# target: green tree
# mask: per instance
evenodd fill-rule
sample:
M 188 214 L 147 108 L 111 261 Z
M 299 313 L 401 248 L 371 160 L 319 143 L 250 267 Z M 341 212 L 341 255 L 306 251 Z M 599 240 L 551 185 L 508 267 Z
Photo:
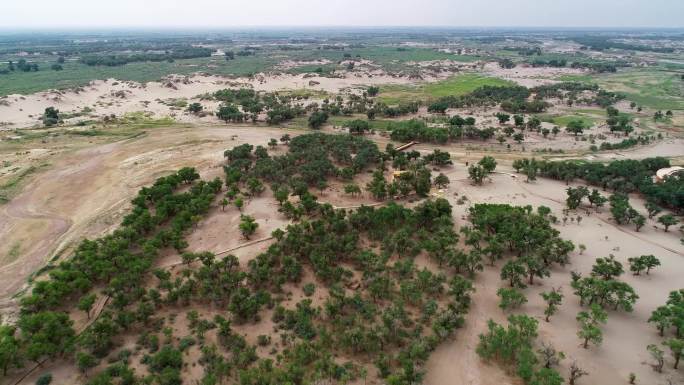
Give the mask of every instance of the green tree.
M 657 346 L 653 344 L 649 344 L 647 347 L 647 350 L 651 355 L 655 362 L 656 363 L 651 365 L 656 372 L 661 373 L 664 365 L 664 351 Z
M 484 156 L 478 163 L 484 170 L 487 174 L 489 174 L 493 172 L 496 168 L 497 164 L 496 160 L 493 157 L 489 156 Z
M 366 131 L 370 131 L 370 126 L 369 122 L 361 119 L 355 119 L 357 120 L 352 120 L 345 123 L 345 125 L 348 129 L 350 134 L 356 134 L 363 135 Z
M 646 202 L 645 206 L 647 210 L 648 214 L 648 218 L 651 219 L 662 211 L 662 208 L 661 208 L 655 203 L 650 200 Z
M 567 124 L 566 128 L 566 132 L 572 133 L 576 136 L 583 133 L 583 131 L 587 128 L 585 124 L 582 120 L 572 120 Z
M 445 174 L 441 173 L 434 180 L 435 185 L 442 189 L 449 185 L 450 182 L 448 177 Z
M 245 239 L 249 240 L 251 235 L 255 233 L 259 225 L 252 216 L 246 215 L 241 215 L 240 217 L 241 221 L 239 225 L 239 228 L 242 234 Z
M 536 372 L 529 383 L 531 385 L 563 385 L 564 380 L 561 376 L 556 370 L 547 368 L 542 368 Z
M 193 114 L 198 114 L 203 111 L 203 105 L 197 102 L 194 102 L 189 105 L 187 109 L 188 111 L 189 112 Z
M 384 200 L 387 196 L 387 183 L 381 170 L 379 170 L 373 173 L 373 179 L 366 186 L 366 190 L 371 193 L 372 196 L 377 200 Z
M 524 116 L 520 115 L 514 115 L 513 117 L 515 126 L 517 127 L 521 127 L 524 126 L 525 122 Z
M 468 168 L 469 178 L 476 184 L 481 185 L 488 174 L 486 172 L 482 166 L 476 165 L 472 165 Z
M 47 107 L 44 112 L 42 119 L 43 123 L 46 127 L 50 127 L 56 125 L 60 122 L 59 110 L 58 110 L 53 107 Z
M 596 206 L 594 207 L 599 208 L 601 207 L 606 203 L 608 199 L 601 195 L 599 191 L 597 189 L 593 189 L 591 193 L 587 196 L 591 206 Z
M 661 337 L 664 336 L 664 331 L 668 328 L 672 326 L 673 322 L 673 312 L 669 306 L 660 306 L 653 311 L 648 321 L 650 323 L 654 323 L 658 330 Z
M 589 312 L 583 311 L 578 314 L 576 319 L 580 324 L 580 329 L 577 334 L 583 341 L 583 346 L 586 350 L 590 342 L 598 346 L 603 341 L 603 334 L 600 325 L 606 323 L 607 317 L 607 313 L 597 304 L 593 304 Z
M 9 369 L 13 367 L 20 367 L 22 363 L 22 359 L 20 351 L 20 344 L 15 335 L 16 332 L 14 326 L 4 325 L 0 325 L 0 368 L 2 368 L 3 376 L 6 376 Z
M 42 375 L 37 379 L 35 384 L 38 385 L 50 385 L 52 381 L 52 374 L 50 373 L 46 373 Z
M 328 113 L 324 111 L 315 111 L 309 116 L 308 123 L 309 127 L 313 129 L 319 129 L 327 122 L 328 118 Z
M 597 258 L 595 263 L 592 267 L 592 275 L 601 277 L 606 281 L 608 281 L 618 277 L 624 273 L 624 270 L 621 262 L 615 260 L 615 256 L 611 254 L 608 258 Z
M 531 159 L 530 161 L 526 163 L 523 169 L 523 173 L 526 177 L 526 182 L 535 181 L 537 178 L 538 168 L 537 162 L 535 159 Z
M 677 224 L 679 222 L 678 221 L 674 216 L 670 214 L 665 214 L 667 215 L 663 215 L 658 218 L 658 222 L 664 226 L 665 228 L 665 232 L 669 232 L 669 227 Z
M 255 178 L 249 178 L 247 181 L 247 188 L 251 196 L 257 196 L 261 194 L 264 190 L 265 189 L 262 183 L 259 179 Z
M 576 188 L 568 187 L 566 190 L 567 196 L 566 201 L 566 205 L 570 210 L 574 210 L 578 208 L 581 204 L 582 200 L 590 195 L 589 191 L 585 186 L 580 186 Z
M 563 296 L 560 288 L 552 288 L 552 290 L 548 292 L 544 292 L 539 295 L 543 298 L 547 305 L 544 312 L 546 322 L 550 322 L 550 317 L 554 315 L 557 311 L 562 302 Z
M 522 288 L 526 287 L 524 282 L 524 278 L 526 275 L 526 270 L 524 265 L 518 260 L 510 260 L 502 267 L 500 275 L 502 280 L 508 280 L 511 287 L 516 288 Z
M 512 138 L 513 138 L 514 142 L 515 141 L 519 144 L 520 144 L 524 141 L 525 137 L 523 133 L 517 132 L 519 133 L 515 133 Z
M 677 369 L 681 358 L 684 353 L 684 339 L 673 338 L 662 343 L 669 348 L 673 357 L 674 361 L 674 369 Z
M 234 204 L 239 211 L 241 212 L 244 205 L 244 201 L 242 197 L 239 197 L 234 200 Z
M 637 232 L 639 232 L 641 228 L 645 225 L 646 221 L 646 219 L 643 215 L 639 214 L 637 214 L 632 220 L 632 221 L 635 226 L 636 233 Z
M 550 271 L 547 264 L 540 258 L 536 256 L 526 256 L 519 259 L 525 267 L 529 282 L 529 286 L 534 284 L 534 277 L 542 278 L 550 276 Z
M 501 288 L 497 291 L 497 295 L 500 299 L 499 307 L 505 311 L 518 308 L 524 304 L 528 302 L 526 296 L 521 291 L 516 288 Z
M 87 376 L 88 370 L 96 366 L 98 362 L 96 358 L 92 355 L 88 353 L 80 351 L 76 353 L 76 364 L 80 371 Z
M 275 189 L 274 194 L 275 198 L 278 202 L 281 207 L 285 201 L 287 201 L 290 194 L 290 192 L 287 186 L 279 186 Z
M 225 123 L 232 122 L 236 123 L 244 121 L 245 114 L 241 112 L 237 106 L 230 104 L 222 104 L 219 108 L 216 114 L 217 118 L 224 121 Z
M 361 192 L 361 188 L 356 184 L 353 183 L 345 185 L 344 189 L 345 193 L 350 195 L 353 196 L 360 195 L 362 191 Z
M 636 275 L 640 275 L 641 271 L 646 270 L 647 276 L 650 272 L 650 270 L 658 266 L 661 264 L 659 259 L 653 255 L 641 255 L 643 256 L 629 258 L 628 261 L 630 265 L 630 270 Z
M 500 112 L 495 115 L 498 120 L 500 124 L 504 124 L 510 121 L 510 115 L 505 113 Z
M 84 295 L 79 301 L 78 305 L 78 309 L 86 313 L 88 319 L 90 319 L 90 312 L 96 300 L 97 296 L 93 292 L 93 294 Z
M 58 312 L 45 311 L 29 314 L 24 314 L 19 320 L 18 324 L 21 331 L 26 353 L 26 357 L 31 361 L 38 362 L 45 357 L 54 358 L 65 352 L 71 351 L 74 345 L 75 337 L 75 333 L 72 327 L 73 322 L 69 318 L 67 314 Z

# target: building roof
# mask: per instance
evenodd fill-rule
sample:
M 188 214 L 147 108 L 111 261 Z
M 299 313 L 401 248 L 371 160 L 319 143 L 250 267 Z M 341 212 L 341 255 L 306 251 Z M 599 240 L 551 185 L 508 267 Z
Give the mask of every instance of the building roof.
M 684 171 L 684 167 L 678 166 L 674 166 L 672 167 L 660 169 L 656 172 L 656 175 L 657 179 L 662 180 L 669 176 L 671 176 L 679 172 L 680 172 Z

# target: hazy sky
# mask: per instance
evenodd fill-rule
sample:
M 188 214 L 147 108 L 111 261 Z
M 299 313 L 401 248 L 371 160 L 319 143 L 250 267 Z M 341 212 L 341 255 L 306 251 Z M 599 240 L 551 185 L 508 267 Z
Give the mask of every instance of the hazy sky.
M 684 27 L 684 0 L 239 0 L 2 0 L 0 7 L 0 28 L 99 27 L 193 27 L 286 26 L 506 26 L 615 27 Z

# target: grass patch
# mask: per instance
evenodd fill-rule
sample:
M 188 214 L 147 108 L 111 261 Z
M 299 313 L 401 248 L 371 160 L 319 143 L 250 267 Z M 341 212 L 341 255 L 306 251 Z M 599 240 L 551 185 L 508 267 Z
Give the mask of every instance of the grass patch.
M 10 263 L 18 259 L 21 253 L 21 243 L 19 242 L 15 242 L 11 247 L 4 261 L 6 263 Z
M 348 122 L 354 120 L 367 120 L 365 115 L 357 115 L 353 116 L 334 116 L 329 119 L 328 123 L 337 126 L 344 126 Z M 373 120 L 368 120 L 371 130 L 386 131 L 391 123 L 395 121 L 392 120 L 384 119 L 377 119 Z
M 458 96 L 466 94 L 486 85 L 491 86 L 500 86 L 511 85 L 514 83 L 499 78 L 479 75 L 475 74 L 462 74 L 443 81 L 415 86 L 391 85 L 381 87 L 381 91 L 379 96 L 379 100 L 389 105 L 395 105 L 402 102 L 417 101 L 422 101 L 426 102 L 447 96 Z
M 607 90 L 619 92 L 623 93 L 629 101 L 633 101 L 642 106 L 654 109 L 665 110 L 684 110 L 684 82 L 681 78 L 681 72 L 673 72 L 650 68 L 648 69 L 631 69 L 612 74 L 595 75 L 595 82 Z
M 583 122 L 585 126 L 593 126 L 599 119 L 595 117 L 584 115 L 577 114 L 561 115 L 539 114 L 535 116 L 537 116 L 541 121 L 546 122 L 560 126 L 565 127 L 569 124 L 568 123 L 575 120 L 579 120 Z
M 64 63 L 62 71 L 54 71 L 49 69 L 50 63 L 37 61 L 41 68 L 39 72 L 29 72 L 15 71 L 9 74 L 0 76 L 0 95 L 17 94 L 28 94 L 50 89 L 63 89 L 84 86 L 92 80 L 114 78 L 120 80 L 142 82 L 156 81 L 167 75 L 172 74 L 186 75 L 198 72 L 205 72 L 213 74 L 241 76 L 267 70 L 278 62 L 267 55 L 258 56 L 238 57 L 228 62 L 223 58 L 217 57 L 177 60 L 171 63 L 167 62 L 138 62 L 115 67 L 99 66 L 90 66 L 74 61 L 68 61 Z
M 558 77 L 557 80 L 567 82 L 593 83 L 595 82 L 594 78 L 592 76 L 588 75 L 566 74 L 565 74 Z
M 10 201 L 20 190 L 22 185 L 30 176 L 38 171 L 43 168 L 47 167 L 49 164 L 43 164 L 39 166 L 31 166 L 10 177 L 8 181 L 1 185 L 0 186 L 0 204 L 4 204 Z
M 63 71 L 50 70 L 50 65 L 54 63 L 54 56 L 46 55 L 31 57 L 30 61 L 36 63 L 41 67 L 39 72 L 28 72 L 16 71 L 0 76 L 0 96 L 11 94 L 28 94 L 50 89 L 64 89 L 84 86 L 93 80 L 113 78 L 124 81 L 148 82 L 157 80 L 169 74 L 187 75 L 199 72 L 229 76 L 245 76 L 274 69 L 282 60 L 307 60 L 326 59 L 331 60 L 334 64 L 305 66 L 287 70 L 294 73 L 312 72 L 320 66 L 326 71 L 338 68 L 337 62 L 344 60 L 344 53 L 370 60 L 390 71 L 400 71 L 410 68 L 409 62 L 415 62 L 450 59 L 455 61 L 470 62 L 481 59 L 479 57 L 451 54 L 427 48 L 402 48 L 383 46 L 370 46 L 341 51 L 337 50 L 311 49 L 300 51 L 263 50 L 249 56 L 236 56 L 234 60 L 227 61 L 222 57 L 211 57 L 176 60 L 172 62 L 137 62 L 119 66 L 88 66 L 76 60 L 67 60 L 63 65 Z M 18 60 L 12 57 L 2 57 L 3 60 Z
M 146 113 L 141 111 L 133 112 L 127 113 L 122 117 L 116 120 L 116 124 L 118 128 L 139 129 L 144 129 L 168 127 L 176 124 L 176 121 L 171 117 L 153 118 Z

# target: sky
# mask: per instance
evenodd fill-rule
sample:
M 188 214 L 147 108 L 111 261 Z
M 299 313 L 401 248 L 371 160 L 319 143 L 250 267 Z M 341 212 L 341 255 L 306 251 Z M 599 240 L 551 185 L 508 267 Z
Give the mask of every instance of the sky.
M 250 26 L 431 26 L 456 27 L 684 27 L 684 0 L 27 0 L 3 0 L 0 9 L 0 28 L 10 29 L 73 28 L 141 27 L 152 28 L 230 28 Z

